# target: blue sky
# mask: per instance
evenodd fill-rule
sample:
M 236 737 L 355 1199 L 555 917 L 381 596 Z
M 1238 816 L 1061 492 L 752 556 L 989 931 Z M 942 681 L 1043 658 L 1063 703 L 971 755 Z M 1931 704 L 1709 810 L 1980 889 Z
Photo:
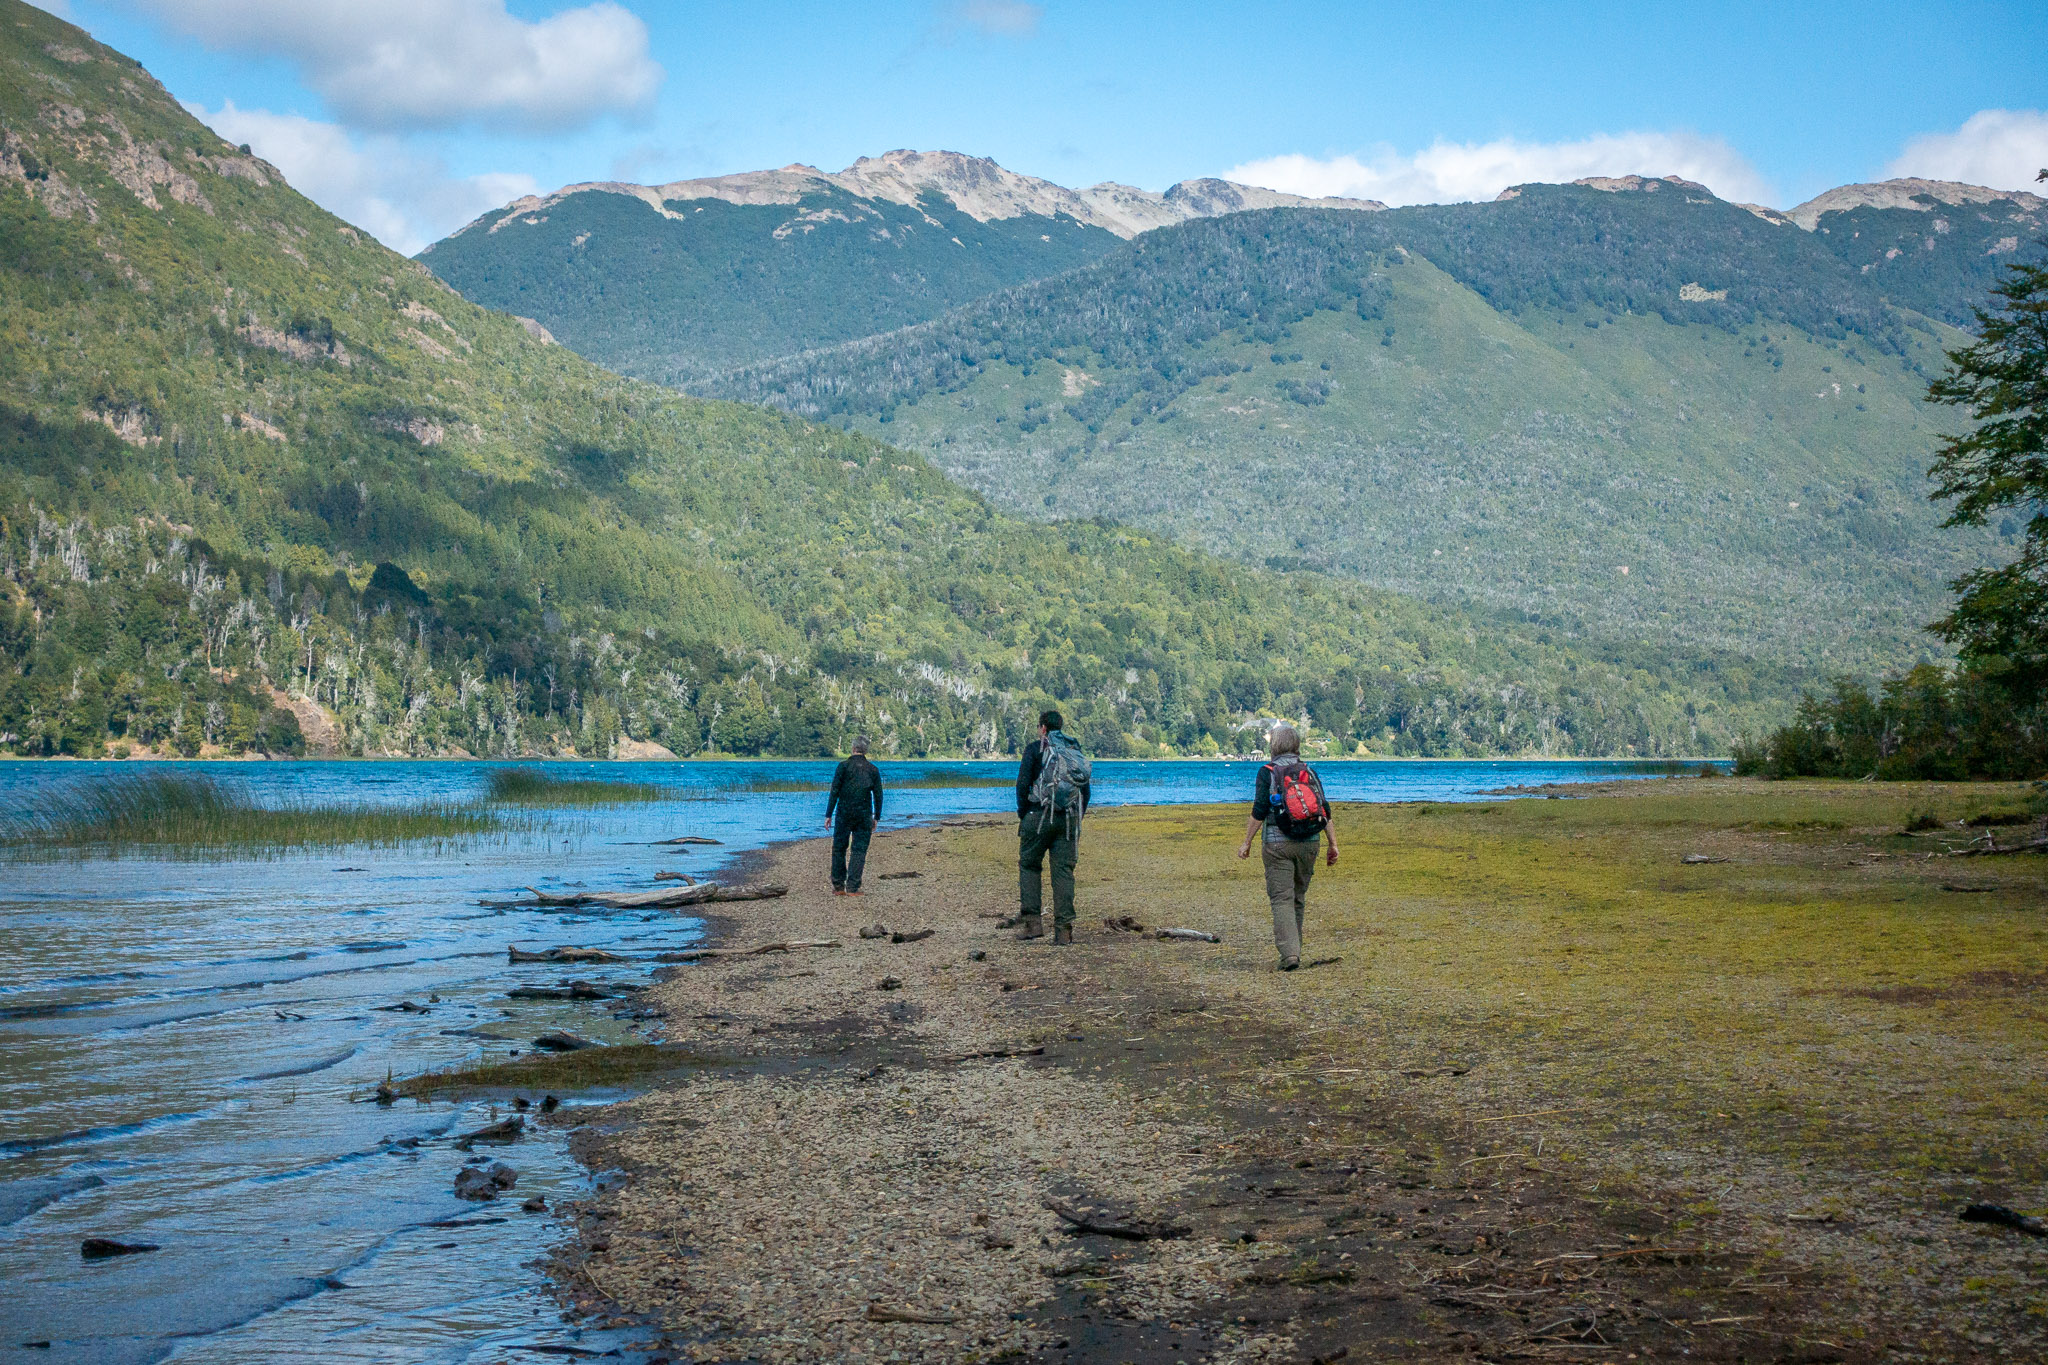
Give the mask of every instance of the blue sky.
M 1728 197 L 1788 206 L 1836 184 L 1908 172 L 2020 188 L 2048 156 L 2048 3 L 1586 5 L 1166 4 L 935 0 L 925 3 L 559 3 L 548 0 L 71 0 L 51 7 L 143 62 L 179 97 L 237 141 L 249 141 L 322 203 L 410 251 L 517 193 L 589 179 L 665 180 L 806 162 L 830 170 L 894 147 L 964 150 L 1067 185 L 1116 180 L 1157 189 L 1183 178 L 1221 174 L 1287 189 L 1413 202 L 1490 196 L 1509 182 L 1631 172 L 1688 174 Z

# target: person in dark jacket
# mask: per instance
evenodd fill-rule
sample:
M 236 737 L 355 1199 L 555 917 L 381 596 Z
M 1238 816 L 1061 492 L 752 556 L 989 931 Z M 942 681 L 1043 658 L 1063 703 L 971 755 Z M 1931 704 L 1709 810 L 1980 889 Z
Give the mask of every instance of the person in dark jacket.
M 1020 940 L 1043 937 L 1043 865 L 1049 852 L 1052 861 L 1051 878 L 1054 907 L 1054 944 L 1065 945 L 1073 942 L 1075 872 L 1080 822 L 1043 808 L 1033 797 L 1049 743 L 1067 742 L 1062 732 L 1063 718 L 1057 710 L 1048 710 L 1040 716 L 1039 738 L 1027 745 L 1021 759 L 1016 788 L 1020 845 Z M 1090 792 L 1086 776 L 1075 784 L 1080 797 L 1080 811 L 1085 814 Z
M 831 874 L 834 894 L 861 895 L 865 859 L 873 832 L 883 809 L 883 790 L 880 772 L 866 756 L 870 742 L 864 734 L 854 739 L 851 755 L 837 766 L 831 785 L 825 820 L 832 831 Z

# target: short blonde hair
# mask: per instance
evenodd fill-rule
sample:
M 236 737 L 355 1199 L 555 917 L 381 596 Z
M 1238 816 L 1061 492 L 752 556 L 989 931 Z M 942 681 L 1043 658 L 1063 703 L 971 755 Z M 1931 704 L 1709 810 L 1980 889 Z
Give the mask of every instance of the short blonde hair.
M 1287 754 L 1300 755 L 1300 734 L 1291 723 L 1281 722 L 1270 728 L 1267 736 L 1269 756 L 1276 758 Z

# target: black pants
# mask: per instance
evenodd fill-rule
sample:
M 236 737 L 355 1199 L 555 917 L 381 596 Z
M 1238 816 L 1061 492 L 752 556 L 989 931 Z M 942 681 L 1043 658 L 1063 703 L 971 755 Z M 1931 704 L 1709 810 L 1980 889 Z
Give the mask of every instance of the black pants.
M 1073 925 L 1075 918 L 1075 870 L 1077 862 L 1078 820 L 1071 824 L 1063 818 L 1050 819 L 1042 808 L 1033 807 L 1020 822 L 1020 913 L 1034 916 L 1042 914 L 1044 864 L 1049 853 L 1055 927 Z
M 874 826 L 872 821 L 853 821 L 842 818 L 835 822 L 832 840 L 831 876 L 835 890 L 857 891 L 861 889 L 865 861 Z

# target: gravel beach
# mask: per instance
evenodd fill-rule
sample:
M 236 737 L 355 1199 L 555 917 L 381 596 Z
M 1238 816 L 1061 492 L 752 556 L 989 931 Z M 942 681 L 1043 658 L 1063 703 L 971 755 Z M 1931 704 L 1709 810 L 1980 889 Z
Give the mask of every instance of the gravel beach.
M 1307 990 L 1275 970 L 1256 887 L 1247 878 L 1244 912 L 1223 924 L 1211 898 L 1163 905 L 1118 885 L 1102 857 L 1123 813 L 1106 814 L 1084 835 L 1078 943 L 1018 942 L 998 921 L 1015 909 L 1014 832 L 1010 821 L 964 820 L 877 837 L 866 897 L 830 896 L 821 840 L 774 849 L 748 874 L 792 885 L 787 898 L 730 905 L 712 940 L 727 949 L 817 939 L 834 943 L 677 967 L 647 995 L 692 1066 L 640 1097 L 590 1113 L 573 1138 L 600 1191 L 570 1214 L 578 1234 L 550 1266 L 570 1313 L 643 1325 L 657 1358 L 710 1361 L 1543 1359 L 1876 1360 L 1872 1346 L 1829 1335 L 1836 1282 L 1736 1214 L 1544 1148 L 1562 1118 L 1502 1128 L 1443 1098 L 1465 1073 L 1405 1024 L 1376 1022 L 1369 1000 Z M 1517 1094 L 1478 1089 L 1478 1108 L 1519 1121 Z M 1222 930 L 1223 944 L 1158 940 L 1159 926 Z M 858 935 L 877 924 L 895 935 L 934 931 L 916 942 Z M 1085 1232 L 1068 1216 L 1142 1235 Z M 1124 915 L 1147 926 L 1145 934 L 1104 924 Z

